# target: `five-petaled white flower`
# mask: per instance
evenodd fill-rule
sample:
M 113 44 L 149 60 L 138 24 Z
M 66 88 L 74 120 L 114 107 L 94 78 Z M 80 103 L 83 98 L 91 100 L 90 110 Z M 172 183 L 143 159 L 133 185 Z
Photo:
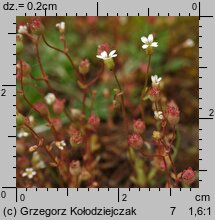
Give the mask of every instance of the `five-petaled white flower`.
M 141 47 L 144 49 L 147 49 L 149 47 L 158 47 L 158 43 L 157 42 L 153 42 L 153 36 L 154 35 L 150 34 L 149 33 L 148 38 L 144 36 L 142 38 L 141 36 L 141 41 L 145 44 Z
M 56 147 L 61 150 L 63 150 L 66 145 L 65 141 L 63 140 L 61 141 L 59 141 L 55 142 Z
M 52 105 L 56 99 L 55 95 L 53 93 L 49 93 L 45 96 L 45 100 L 48 105 Z
M 158 86 L 159 85 L 161 80 L 162 80 L 162 78 L 157 76 L 158 75 L 153 75 L 155 76 L 151 76 L 152 85 L 154 86 Z
M 106 60 L 110 59 L 114 57 L 117 57 L 117 54 L 115 54 L 116 50 L 112 50 L 109 54 L 108 56 L 108 53 L 105 51 L 104 51 L 99 55 L 95 56 L 100 59 Z
M 31 179 L 36 175 L 36 171 L 33 170 L 33 168 L 27 168 L 26 167 L 25 172 L 22 173 L 22 177 L 26 177 L 26 176 L 30 179 Z
M 27 33 L 27 26 L 25 25 L 20 25 L 18 29 L 18 33 L 20 34 L 24 34 Z
M 57 23 L 56 26 L 61 34 L 63 34 L 65 31 L 65 22 L 59 22 L 61 23 Z
M 164 117 L 162 111 L 154 111 L 154 116 L 156 120 L 163 120 Z

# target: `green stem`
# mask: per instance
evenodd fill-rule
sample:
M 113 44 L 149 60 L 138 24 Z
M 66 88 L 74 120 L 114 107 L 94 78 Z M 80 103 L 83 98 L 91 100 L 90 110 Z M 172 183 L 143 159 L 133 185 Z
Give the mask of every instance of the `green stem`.
M 128 134 L 128 122 L 126 114 L 125 107 L 124 95 L 122 89 L 122 88 L 116 75 L 115 71 L 112 71 L 116 81 L 118 88 L 122 94 L 120 95 L 121 99 L 122 111 L 124 123 L 127 134 Z
M 146 78 L 144 86 L 144 93 L 145 91 L 145 90 L 148 84 L 149 75 L 149 71 L 151 63 L 151 56 L 153 55 L 149 55 L 147 68 L 146 77 Z
M 86 103 L 87 93 L 84 89 L 83 93 L 82 104 L 82 114 L 85 115 L 86 107 Z
M 153 55 L 149 55 L 148 60 L 147 70 L 146 73 L 146 77 L 143 89 L 141 93 L 141 110 L 142 118 L 144 118 L 144 111 L 145 107 L 144 102 L 144 98 L 146 94 L 146 90 L 148 83 L 149 77 L 149 73 L 151 62 L 151 56 Z

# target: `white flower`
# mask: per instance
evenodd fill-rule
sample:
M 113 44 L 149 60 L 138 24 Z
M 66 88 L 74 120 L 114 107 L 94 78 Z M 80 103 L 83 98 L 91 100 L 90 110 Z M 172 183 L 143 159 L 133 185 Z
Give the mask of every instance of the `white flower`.
M 25 25 L 20 25 L 18 31 L 19 34 L 23 34 L 27 33 L 27 26 Z
M 158 47 L 158 43 L 157 42 L 153 42 L 153 35 L 151 34 L 147 36 L 149 37 L 148 38 L 144 36 L 140 38 L 142 39 L 140 40 L 145 44 L 141 47 L 144 49 L 147 49 L 149 47 Z
M 100 59 L 106 60 L 110 59 L 114 57 L 117 57 L 117 54 L 115 54 L 116 50 L 112 50 L 109 54 L 109 56 L 106 51 L 104 51 L 99 55 L 95 56 Z
M 65 141 L 63 140 L 61 141 L 59 141 L 55 142 L 55 146 L 56 145 L 58 149 L 63 150 L 66 145 Z
M 163 118 L 163 114 L 162 111 L 154 111 L 154 116 L 156 120 L 163 120 L 164 116 Z
M 59 22 L 61 23 L 57 23 L 56 26 L 61 34 L 63 34 L 65 31 L 65 22 Z
M 36 171 L 33 170 L 33 168 L 27 168 L 26 167 L 25 172 L 22 173 L 22 177 L 26 177 L 26 176 L 30 179 L 31 179 L 36 175 Z
M 183 43 L 184 47 L 194 47 L 195 45 L 194 41 L 193 40 L 189 38 L 190 39 L 188 39 Z
M 44 97 L 46 102 L 48 105 L 52 105 L 56 99 L 55 95 L 53 93 L 49 93 Z
M 20 130 L 20 131 L 17 136 L 18 138 L 27 137 L 29 136 L 29 133 L 25 132 L 24 130 Z
M 154 86 L 158 86 L 159 85 L 161 80 L 162 80 L 162 78 L 157 76 L 158 75 L 153 75 L 155 76 L 151 76 L 152 85 Z

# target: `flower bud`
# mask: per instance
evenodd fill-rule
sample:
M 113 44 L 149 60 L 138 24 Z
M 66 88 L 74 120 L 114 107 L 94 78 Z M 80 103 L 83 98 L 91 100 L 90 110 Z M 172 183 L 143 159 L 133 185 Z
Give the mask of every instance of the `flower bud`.
M 57 23 L 56 26 L 58 29 L 60 33 L 60 34 L 64 34 L 65 32 L 65 22 L 59 22 L 61 23 Z
M 172 101 L 168 103 L 167 106 L 165 113 L 167 119 L 170 125 L 173 126 L 177 125 L 179 121 L 180 117 L 180 112 L 178 108 L 178 107 L 174 101 Z
M 56 131 L 60 131 L 62 128 L 62 122 L 60 118 L 54 118 L 50 119 L 50 120 Z
M 81 61 L 79 65 L 79 72 L 84 75 L 86 75 L 89 71 L 90 67 L 90 63 L 88 59 L 85 59 Z
M 16 126 L 19 127 L 22 125 L 23 125 L 25 119 L 23 115 L 17 111 L 16 112 Z
M 24 47 L 23 42 L 23 38 L 21 34 L 17 34 L 16 37 L 16 54 L 20 54 L 22 52 Z
M 65 99 L 56 99 L 53 104 L 53 111 L 58 114 L 59 114 L 64 110 L 65 104 Z
M 154 118 L 157 120 L 163 120 L 164 119 L 163 112 L 161 111 L 154 111 Z
M 64 140 L 60 140 L 62 141 L 57 141 L 55 142 L 55 146 L 60 150 L 64 150 L 64 147 L 66 147 L 66 144 Z
M 74 129 L 71 129 L 70 133 L 71 135 L 70 139 L 70 143 L 72 147 L 79 147 L 83 142 L 83 137 L 80 131 L 76 129 L 72 128 Z
M 21 130 L 17 133 L 17 137 L 20 138 L 25 138 L 29 136 L 29 135 L 28 131 L 27 133 L 25 129 L 19 129 Z
M 104 51 L 109 52 L 110 51 L 110 47 L 109 44 L 105 43 L 100 45 L 99 44 L 97 51 L 98 54 L 100 54 Z
M 143 133 L 145 129 L 145 125 L 144 121 L 143 121 L 140 119 L 136 120 L 134 120 L 133 124 L 133 128 L 135 133 L 142 134 Z
M 95 115 L 91 115 L 88 119 L 88 125 L 94 129 L 95 129 L 99 126 L 100 122 L 100 118 L 99 117 Z
M 35 119 L 33 115 L 29 115 L 28 118 L 31 126 L 33 126 L 35 122 Z
M 42 23 L 40 19 L 37 18 L 33 20 L 29 25 L 29 27 L 32 33 L 36 35 L 40 35 L 43 34 L 45 29 L 43 24 Z
M 158 140 L 161 139 L 161 133 L 158 131 L 153 131 L 153 135 L 152 136 L 154 140 Z
M 56 99 L 55 94 L 51 93 L 48 93 L 44 98 L 46 102 L 48 105 L 52 105 L 55 101 Z
M 38 146 L 36 145 L 31 146 L 29 148 L 29 152 L 35 152 L 38 148 Z
M 140 149 L 143 145 L 143 141 L 142 137 L 138 134 L 131 134 L 133 135 L 129 135 L 128 138 L 128 143 L 129 147 L 131 147 L 135 149 Z
M 69 171 L 72 176 L 79 176 L 81 172 L 80 160 L 79 162 L 79 160 L 73 160 L 72 162 L 71 160 L 69 167 Z
M 18 25 L 18 30 L 16 31 L 20 34 L 24 34 L 28 33 L 28 28 L 26 24 L 22 24 L 24 25 Z
M 19 75 L 22 73 L 24 77 L 25 76 L 26 76 L 31 73 L 31 67 L 27 62 L 23 61 L 17 61 L 16 68 L 16 74 Z
M 183 183 L 187 185 L 191 185 L 196 179 L 196 171 L 192 171 L 194 170 L 190 167 L 189 168 L 183 171 L 181 176 L 182 180 Z
M 195 46 L 195 42 L 191 39 L 189 38 L 181 45 L 186 48 L 189 47 L 194 47 Z
M 161 88 L 157 87 L 154 86 L 150 88 L 148 93 L 149 97 L 151 100 L 152 101 L 154 101 L 158 99 L 159 97 L 160 89 Z
M 33 107 L 39 112 L 43 115 L 46 115 L 48 111 L 48 109 L 47 105 L 41 102 L 38 102 L 34 104 Z
M 79 109 L 73 108 L 70 109 L 71 115 L 71 117 L 75 120 L 77 120 L 81 118 L 82 114 L 82 113 Z

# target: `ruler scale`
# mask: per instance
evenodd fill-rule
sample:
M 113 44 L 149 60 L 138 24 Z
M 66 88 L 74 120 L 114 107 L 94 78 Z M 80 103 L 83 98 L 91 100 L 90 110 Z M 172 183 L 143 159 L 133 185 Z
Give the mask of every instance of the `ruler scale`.
M 160 2 L 154 0 L 148 1 L 129 1 L 115 0 L 87 1 L 81 0 L 77 2 L 73 1 L 28 1 L 24 0 L 16 1 L 2 1 L 0 4 L 1 16 L 0 23 L 2 28 L 1 35 L 1 64 L 2 68 L 1 79 L 1 110 L 0 119 L 1 141 L 0 170 L 1 176 L 0 187 L 0 213 L 1 219 L 41 219 L 45 218 L 56 219 L 95 219 L 106 219 L 111 217 L 113 219 L 139 219 L 144 218 L 153 219 L 161 217 L 167 219 L 214 219 L 215 215 L 214 181 L 215 180 L 213 175 L 215 150 L 213 137 L 215 128 L 214 117 L 215 103 L 213 98 L 215 77 L 213 73 L 214 47 L 213 43 L 214 37 L 215 9 L 215 2 L 210 0 L 202 1 L 189 0 L 185 1 L 177 1 L 167 0 Z M 16 16 L 199 16 L 199 188 L 172 188 L 168 189 L 164 188 L 16 188 L 16 124 L 15 120 L 16 108 L 16 57 L 15 40 Z

